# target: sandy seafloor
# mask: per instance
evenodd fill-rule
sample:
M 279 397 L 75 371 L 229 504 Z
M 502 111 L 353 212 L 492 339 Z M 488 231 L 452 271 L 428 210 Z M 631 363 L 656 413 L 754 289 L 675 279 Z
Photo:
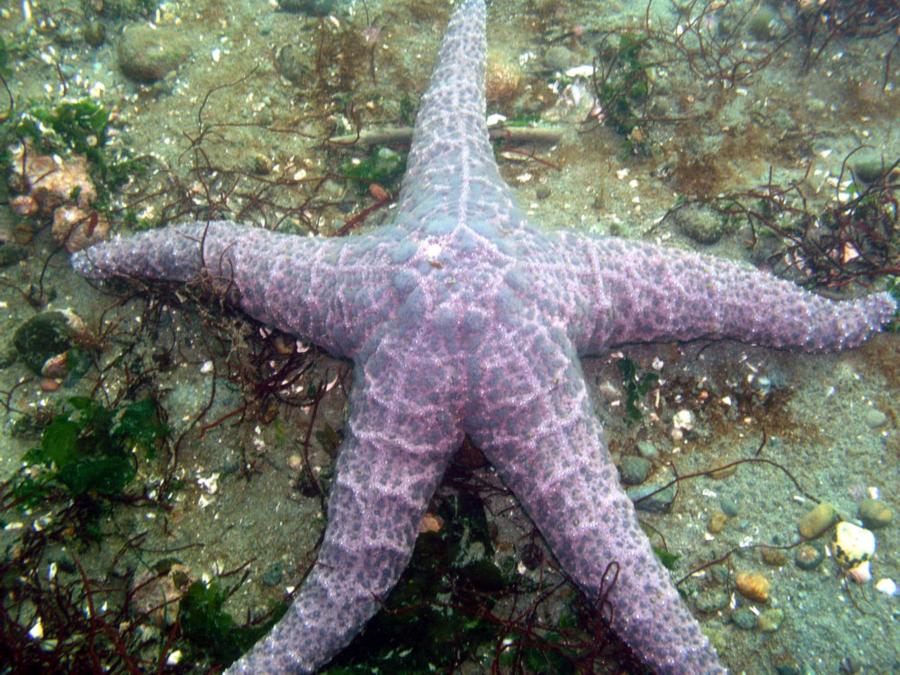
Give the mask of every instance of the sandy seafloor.
M 565 35 L 579 25 L 597 31 L 643 13 L 644 4 L 497 0 L 489 5 L 489 47 L 501 81 L 488 110 L 512 117 L 524 107 L 564 130 L 560 144 L 535 149 L 542 161 L 502 158 L 500 169 L 535 222 L 551 227 L 615 233 L 750 261 L 746 226 L 727 233 L 714 245 L 698 245 L 661 218 L 679 195 L 666 169 L 692 153 L 703 158 L 704 190 L 744 190 L 764 183 L 769 166 L 783 183 L 802 179 L 808 161 L 813 165 L 803 185 L 813 204 L 824 205 L 831 199 L 844 156 L 863 142 L 890 161 L 898 158 L 894 80 L 883 89 L 885 40 L 838 40 L 803 74 L 800 43 L 789 43 L 762 72 L 712 101 L 715 87 L 692 81 L 676 66 L 654 72 L 661 117 L 679 117 L 693 110 L 715 111 L 695 126 L 659 121 L 648 125 L 650 156 L 629 155 L 620 136 L 594 122 L 582 123 L 589 105 L 560 105 L 544 67 L 547 35 Z M 221 126 L 204 142 L 213 162 L 251 172 L 255 162 L 269 162 L 273 176 L 333 175 L 341 159 L 320 146 L 328 123 L 346 121 L 348 106 L 334 105 L 319 116 L 330 85 L 351 99 L 366 127 L 399 125 L 403 95 L 415 104 L 425 85 L 449 10 L 440 2 L 357 3 L 338 9 L 334 20 L 276 11 L 270 3 L 231 0 L 165 3 L 155 18 L 159 26 L 189 37 L 193 54 L 163 83 L 144 87 L 125 78 L 116 66 L 116 48 L 124 22 L 106 19 L 106 41 L 93 48 L 76 36 L 84 24 L 81 2 L 32 2 L 31 45 L 8 80 L 17 102 L 61 100 L 61 71 L 71 99 L 90 93 L 118 112 L 116 143 L 152 154 L 188 185 L 198 183 L 187 174 L 195 155 L 187 151 L 204 95 L 214 87 L 244 79 L 208 99 L 204 119 L 220 123 L 247 122 L 294 131 L 274 133 L 255 126 Z M 860 349 L 836 355 L 803 355 L 731 343 L 638 346 L 617 350 L 661 377 L 659 391 L 648 395 L 642 423 L 627 425 L 622 412 L 624 392 L 613 354 L 584 360 L 613 455 L 634 454 L 637 440 L 650 440 L 660 452 L 653 474 L 663 475 L 670 460 L 681 474 L 754 455 L 765 430 L 769 439 L 763 455 L 789 470 L 808 492 L 853 520 L 859 502 L 873 487 L 895 512 L 899 509 L 900 342 L 896 333 L 879 335 Z M 167 537 L 147 514 L 133 510 L 116 521 L 122 529 L 148 528 L 159 547 L 202 543 L 179 554 L 196 577 L 236 568 L 252 557 L 250 580 L 229 602 L 237 617 L 300 582 L 324 522 L 318 500 L 297 492 L 296 456 L 310 410 L 281 408 L 275 423 L 249 419 L 236 427 L 224 423 L 203 436 L 189 430 L 180 449 L 179 470 L 185 486 L 175 494 Z M 734 595 L 722 610 L 697 615 L 732 672 L 769 673 L 792 661 L 805 673 L 900 671 L 900 599 L 846 581 L 831 559 L 812 572 L 796 568 L 791 550 L 784 565 L 773 568 L 751 549 L 731 557 L 733 570 L 763 572 L 772 582 L 770 606 L 785 610 L 778 631 L 742 630 L 729 620 L 732 605 L 753 604 Z M 684 481 L 670 513 L 643 516 L 680 557 L 674 577 L 738 544 L 795 542 L 799 517 L 813 506 L 772 466 L 744 465 L 731 478 Z M 239 405 L 242 399 L 224 383 L 223 347 L 211 356 L 208 328 L 194 304 L 173 308 L 156 340 L 179 344 L 169 370 L 156 373 L 147 390 L 158 394 L 177 436 L 187 429 L 209 400 L 212 378 L 217 376 L 217 397 L 202 423 L 208 423 Z M 372 81 L 366 48 L 355 53 L 351 83 L 328 77 L 323 97 L 281 76 L 275 66 L 280 49 L 297 44 L 308 63 L 321 30 L 362 38 L 368 22 L 377 27 Z M 0 272 L 0 332 L 5 340 L 34 311 L 9 284 L 24 288 L 38 277 L 54 245 L 45 226 L 30 243 L 30 258 Z M 70 272 L 63 252 L 52 257 L 43 282 L 58 291 L 51 308 L 70 307 L 93 328 L 112 300 Z M 373 200 L 336 176 L 309 204 L 305 216 L 323 232 L 332 232 Z M 0 372 L 0 392 L 27 377 L 10 401 L 25 410 L 92 389 L 96 371 L 71 388 L 45 393 L 20 361 Z M 499 557 L 515 556 L 529 523 L 508 497 L 491 500 Z M 900 581 L 900 535 L 897 517 L 878 532 L 873 578 Z M 0 472 L 10 476 L 30 442 L 9 436 L 14 414 L 4 414 L 0 445 Z M 738 394 L 763 375 L 777 384 L 780 393 L 765 406 L 763 392 L 745 415 L 735 410 Z M 346 388 L 337 385 L 318 410 L 318 422 L 339 429 L 345 414 Z M 104 315 L 126 337 L 147 303 L 146 295 Z M 706 523 L 725 499 L 739 510 L 720 534 L 708 535 Z M 679 441 L 672 438 L 672 416 L 681 409 L 694 412 L 695 430 Z M 575 66 L 591 63 L 590 39 L 562 39 Z M 17 2 L 0 19 L 2 30 L 29 32 Z M 76 38 L 60 40 L 58 30 L 39 30 L 39 16 L 55 16 Z M 243 448 L 259 470 L 249 481 L 236 474 Z M 322 359 L 315 366 L 347 381 L 347 364 Z M 264 587 L 259 577 L 278 564 L 285 571 L 279 584 Z M 145 337 L 134 352 L 145 356 L 161 347 Z M 874 407 L 886 415 L 884 424 L 873 428 L 866 413 Z M 692 609 L 703 580 L 685 583 Z M 314 444 L 312 464 L 325 467 L 331 460 Z M 100 360 L 110 363 L 122 344 L 113 340 Z M 113 370 L 104 384 L 113 396 L 121 383 Z M 161 202 L 150 202 L 145 217 L 158 216 Z M 6 227 L 19 225 L 3 205 Z M 303 231 L 296 217 L 283 226 Z M 384 211 L 366 222 L 376 227 Z M 473 660 L 466 673 L 484 668 Z

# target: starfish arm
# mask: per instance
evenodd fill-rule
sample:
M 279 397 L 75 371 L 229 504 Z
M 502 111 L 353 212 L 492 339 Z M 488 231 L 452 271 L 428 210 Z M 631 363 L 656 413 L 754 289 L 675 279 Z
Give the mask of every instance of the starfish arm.
M 683 603 L 638 523 L 633 506 L 619 486 L 617 473 L 603 441 L 574 348 L 545 332 L 532 340 L 523 349 L 506 352 L 503 363 L 490 363 L 492 372 L 503 372 L 503 378 L 486 377 L 478 388 L 490 417 L 469 419 L 468 431 L 537 525 L 563 569 L 597 603 L 603 597 L 611 609 L 613 629 L 654 672 L 691 674 L 724 672 L 711 645 Z M 609 564 L 617 563 L 621 571 L 610 589 L 605 573 Z
M 113 239 L 77 253 L 72 258 L 73 267 L 81 274 L 94 279 L 119 277 L 181 282 L 197 281 L 205 274 L 214 287 L 222 290 L 231 302 L 259 321 L 312 341 L 336 355 L 351 356 L 363 327 L 347 304 L 356 296 L 354 279 L 362 273 L 354 265 L 354 239 L 330 239 L 284 235 L 247 225 L 221 221 L 178 225 Z
M 472 213 L 491 217 L 496 225 L 511 229 L 524 226 L 524 222 L 513 202 L 511 191 L 499 175 L 485 120 L 485 6 L 483 0 L 467 0 L 453 14 L 440 48 L 435 68 L 418 114 L 397 210 L 397 224 L 409 232 L 411 238 L 444 232 L 458 222 L 466 223 Z M 453 214 L 434 213 L 434 207 L 451 201 L 458 205 Z
M 327 529 L 316 562 L 293 604 L 270 634 L 227 671 L 233 674 L 313 672 L 347 645 L 377 610 L 399 578 L 411 556 L 421 518 L 453 452 L 463 440 L 452 411 L 453 403 L 439 393 L 445 390 L 444 377 L 433 354 L 412 354 L 388 336 L 369 357 L 357 364 L 350 403 L 351 414 L 337 464 L 337 472 L 329 500 Z
M 581 353 L 594 352 L 613 344 L 671 339 L 688 340 L 702 337 L 735 339 L 745 342 L 780 348 L 794 348 L 811 352 L 841 350 L 859 345 L 889 321 L 896 310 L 896 303 L 888 293 L 873 294 L 859 299 L 837 301 L 810 292 L 765 272 L 709 256 L 613 238 L 585 238 L 583 240 L 604 297 L 598 299 L 592 317 L 591 337 L 578 346 Z

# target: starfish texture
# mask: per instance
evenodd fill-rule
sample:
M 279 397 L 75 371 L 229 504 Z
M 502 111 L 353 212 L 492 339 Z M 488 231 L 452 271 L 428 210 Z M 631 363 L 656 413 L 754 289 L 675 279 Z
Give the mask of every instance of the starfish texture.
M 661 673 L 724 673 L 714 651 L 653 552 L 619 483 L 596 417 L 578 358 L 618 343 L 711 337 L 812 351 L 836 350 L 858 345 L 893 316 L 896 303 L 885 293 L 836 303 L 758 271 L 707 257 L 618 239 L 544 230 L 527 223 L 498 172 L 486 131 L 484 89 L 485 9 L 483 0 L 466 0 L 454 13 L 417 120 L 412 148 L 393 225 L 344 239 L 287 236 L 229 222 L 193 223 L 116 239 L 75 255 L 73 265 L 92 279 L 119 276 L 186 281 L 203 272 L 228 280 L 229 298 L 251 316 L 355 362 L 349 419 L 328 507 L 328 524 L 317 562 L 287 614 L 271 633 L 230 669 L 230 673 L 313 672 L 344 647 L 377 610 L 409 561 L 420 521 L 450 459 L 466 434 L 480 447 L 539 528 L 562 567 L 590 598 L 597 599 L 608 563 L 618 561 L 621 572 L 607 599 L 613 606 L 613 627 L 648 666 Z

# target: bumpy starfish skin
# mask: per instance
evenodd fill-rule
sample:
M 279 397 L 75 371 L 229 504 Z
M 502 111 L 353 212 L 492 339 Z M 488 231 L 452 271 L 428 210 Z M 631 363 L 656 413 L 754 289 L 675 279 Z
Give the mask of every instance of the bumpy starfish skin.
M 857 346 L 891 317 L 896 307 L 887 294 L 834 303 L 760 272 L 710 258 L 621 240 L 542 230 L 527 224 L 498 173 L 484 123 L 485 8 L 482 0 L 468 0 L 453 16 L 421 108 L 394 225 L 346 239 L 301 238 L 221 221 L 177 226 L 104 243 L 74 256 L 75 269 L 92 278 L 123 276 L 186 281 L 205 271 L 227 284 L 231 300 L 256 319 L 320 345 L 355 364 L 349 419 L 328 509 L 328 524 L 317 562 L 288 613 L 267 637 L 229 670 L 235 673 L 312 672 L 345 646 L 377 610 L 409 561 L 419 522 L 453 452 L 467 434 L 481 448 L 540 529 L 562 566 L 590 597 L 597 598 L 606 565 L 616 560 L 622 568 L 611 595 L 615 629 L 646 663 L 660 673 L 713 673 L 725 670 L 655 556 L 617 480 L 577 357 L 620 342 L 721 337 L 814 352 Z

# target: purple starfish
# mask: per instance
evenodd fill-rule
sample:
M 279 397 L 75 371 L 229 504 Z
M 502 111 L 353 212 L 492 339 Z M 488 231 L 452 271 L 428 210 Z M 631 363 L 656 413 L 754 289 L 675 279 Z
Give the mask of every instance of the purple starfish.
M 410 559 L 419 523 L 452 455 L 467 434 L 483 451 L 542 532 L 562 567 L 587 595 L 596 600 L 607 564 L 616 560 L 622 569 L 608 599 L 614 608 L 613 628 L 651 668 L 661 673 L 724 673 L 715 653 L 654 554 L 619 483 L 579 364 L 579 356 L 631 341 L 726 338 L 809 351 L 837 350 L 858 345 L 893 316 L 896 304 L 886 293 L 837 303 L 757 271 L 703 256 L 615 239 L 546 231 L 527 223 L 499 175 L 486 130 L 484 93 L 485 9 L 483 0 L 468 0 L 454 13 L 419 114 L 394 225 L 346 239 L 301 238 L 221 221 L 177 226 L 104 243 L 73 257 L 74 268 L 89 277 L 131 276 L 186 281 L 203 271 L 228 280 L 231 300 L 252 317 L 315 343 L 355 363 L 349 418 L 328 508 L 328 525 L 316 564 L 288 613 L 268 636 L 230 669 L 230 673 L 313 672 L 342 649 L 375 613 Z

